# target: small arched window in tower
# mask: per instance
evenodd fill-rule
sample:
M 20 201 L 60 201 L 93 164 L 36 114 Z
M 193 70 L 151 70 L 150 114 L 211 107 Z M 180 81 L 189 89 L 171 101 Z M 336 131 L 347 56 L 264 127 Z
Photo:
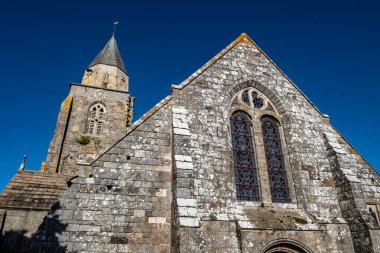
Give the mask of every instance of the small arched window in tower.
M 92 135 L 99 135 L 101 132 L 103 127 L 105 114 L 105 107 L 101 104 L 96 104 L 92 106 L 89 111 L 88 128 L 88 133 Z
M 231 130 L 233 151 L 235 175 L 237 197 L 239 200 L 260 201 L 260 195 L 258 177 L 257 166 L 256 166 L 252 133 L 249 116 L 245 113 L 241 111 L 235 111 L 231 117 Z
M 273 202 L 282 203 L 287 203 L 291 202 L 290 193 L 286 172 L 282 148 L 281 139 L 279 128 L 279 123 L 274 118 L 270 116 L 264 115 L 261 119 L 262 129 L 264 144 L 265 154 L 267 163 L 271 194 Z

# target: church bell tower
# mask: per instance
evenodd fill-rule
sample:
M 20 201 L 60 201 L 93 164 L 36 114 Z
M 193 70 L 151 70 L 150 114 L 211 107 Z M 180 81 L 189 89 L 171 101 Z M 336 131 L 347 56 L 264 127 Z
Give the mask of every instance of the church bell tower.
M 55 132 L 53 138 L 50 143 L 44 170 L 51 173 L 63 173 L 70 177 L 77 176 L 76 164 L 79 160 L 82 162 L 90 161 L 99 151 L 109 146 L 119 137 L 123 134 L 131 124 L 133 115 L 133 103 L 134 99 L 129 92 L 129 77 L 119 50 L 114 33 L 107 43 L 85 70 L 81 84 L 71 83 L 69 94 L 62 103 L 60 109 Z

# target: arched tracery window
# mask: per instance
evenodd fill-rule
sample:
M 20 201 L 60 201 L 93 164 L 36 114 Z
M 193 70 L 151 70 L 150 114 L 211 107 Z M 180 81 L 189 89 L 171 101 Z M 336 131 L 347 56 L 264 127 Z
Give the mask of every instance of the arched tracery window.
M 267 163 L 269 180 L 272 199 L 273 202 L 286 203 L 291 202 L 287 176 L 285 166 L 281 142 L 281 139 L 278 122 L 274 118 L 270 116 L 265 115 L 261 118 L 261 122 L 264 144 L 265 154 Z
M 101 132 L 103 127 L 105 114 L 106 111 L 104 106 L 101 104 L 96 104 L 92 106 L 89 111 L 88 126 L 88 133 L 92 135 L 99 135 Z
M 254 151 L 253 138 L 250 123 L 250 119 L 248 115 L 241 111 L 236 111 L 231 118 L 231 126 L 233 150 L 235 174 L 237 197 L 239 200 L 260 201 L 260 195 L 258 177 Z
M 231 133 L 232 142 L 237 199 L 241 200 L 258 201 L 271 201 L 275 203 L 291 203 L 291 192 L 286 171 L 288 160 L 285 159 L 283 147 L 285 144 L 282 139 L 281 131 L 281 127 L 279 123 L 280 115 L 268 97 L 267 97 L 255 88 L 247 88 L 238 92 L 232 99 L 230 112 L 231 113 Z M 259 145 L 255 146 L 254 135 Z

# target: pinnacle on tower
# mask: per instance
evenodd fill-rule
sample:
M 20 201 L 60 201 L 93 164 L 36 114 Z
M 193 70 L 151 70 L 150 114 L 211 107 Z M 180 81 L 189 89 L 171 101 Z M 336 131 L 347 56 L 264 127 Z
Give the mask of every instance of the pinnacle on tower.
M 117 67 L 126 74 L 127 74 L 127 72 L 119 50 L 117 44 L 114 34 L 112 36 L 105 46 L 99 53 L 91 63 L 88 67 L 89 68 L 98 64 L 102 64 Z

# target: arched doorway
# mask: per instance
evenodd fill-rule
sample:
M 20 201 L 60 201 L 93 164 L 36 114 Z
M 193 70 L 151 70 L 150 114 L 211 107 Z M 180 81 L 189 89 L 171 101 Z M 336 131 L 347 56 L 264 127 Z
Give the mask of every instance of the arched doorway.
M 266 247 L 264 248 L 263 253 L 312 253 L 312 251 L 310 250 L 305 246 L 298 242 L 294 241 L 283 240 L 279 240 L 275 242 L 273 242 Z

